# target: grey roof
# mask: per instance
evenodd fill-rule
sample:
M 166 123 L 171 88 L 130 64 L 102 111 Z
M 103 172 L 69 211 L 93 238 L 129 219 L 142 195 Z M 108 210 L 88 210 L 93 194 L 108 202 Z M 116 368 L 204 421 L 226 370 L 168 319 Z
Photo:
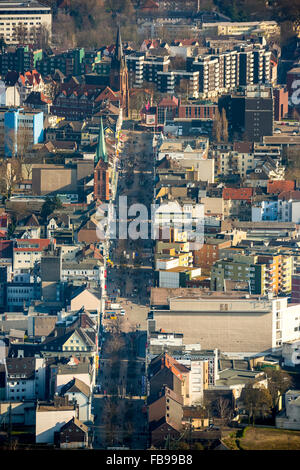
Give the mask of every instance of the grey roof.
M 84 383 L 84 382 L 77 378 L 74 378 L 64 386 L 62 387 L 61 391 L 61 395 L 63 395 L 67 393 L 67 392 L 78 393 L 78 392 L 83 394 L 87 397 L 89 397 L 91 393 L 90 394 L 90 390 L 89 386 Z
M 8 358 L 6 359 L 7 371 L 8 376 L 17 375 L 25 375 L 25 378 L 29 379 L 33 379 L 35 375 L 35 358 L 33 357 L 25 357 L 23 358 Z
M 263 379 L 265 373 L 257 371 L 242 370 L 232 369 L 226 369 L 219 372 L 219 378 L 216 382 L 216 387 L 230 387 L 241 384 L 246 384 L 258 378 Z

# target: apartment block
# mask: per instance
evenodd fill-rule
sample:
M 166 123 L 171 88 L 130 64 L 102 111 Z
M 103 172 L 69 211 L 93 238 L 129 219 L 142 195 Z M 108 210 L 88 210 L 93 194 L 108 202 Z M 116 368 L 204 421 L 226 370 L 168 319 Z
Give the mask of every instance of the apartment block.
M 0 150 L 4 151 L 6 157 L 10 157 L 14 155 L 18 152 L 18 146 L 22 149 L 29 148 L 33 145 L 44 142 L 44 113 L 40 111 L 28 111 L 23 108 L 14 108 L 2 107 L 0 110 Z
M 24 3 L 23 1 L 4 1 L 6 0 L 0 2 L 0 34 L 4 39 L 7 44 L 17 44 L 19 42 L 17 27 L 22 26 L 26 32 L 27 43 L 31 41 L 35 35 L 34 28 L 37 32 L 42 27 L 47 28 L 50 38 L 52 33 L 52 15 L 50 7 L 38 2 L 36 0 Z

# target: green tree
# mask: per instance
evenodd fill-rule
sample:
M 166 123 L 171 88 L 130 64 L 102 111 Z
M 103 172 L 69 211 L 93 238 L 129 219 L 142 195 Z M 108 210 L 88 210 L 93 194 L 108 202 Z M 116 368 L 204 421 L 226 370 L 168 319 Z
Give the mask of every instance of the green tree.
M 267 416 L 270 412 L 272 407 L 272 398 L 270 393 L 267 389 L 263 388 L 258 388 L 255 386 L 255 382 L 248 384 L 243 390 L 241 395 L 241 399 L 246 410 L 249 418 L 249 424 L 252 419 L 252 425 L 254 426 L 256 417 L 263 417 Z
M 61 208 L 62 206 L 61 200 L 56 196 L 55 197 L 51 197 L 47 196 L 45 201 L 41 209 L 41 216 L 44 222 L 47 218 L 50 214 L 52 214 L 54 210 Z

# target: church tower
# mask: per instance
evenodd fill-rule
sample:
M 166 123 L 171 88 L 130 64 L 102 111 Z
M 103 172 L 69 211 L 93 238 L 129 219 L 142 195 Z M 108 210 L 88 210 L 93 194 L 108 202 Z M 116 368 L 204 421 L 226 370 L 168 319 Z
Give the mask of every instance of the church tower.
M 103 202 L 109 202 L 109 168 L 105 140 L 102 117 L 101 119 L 100 128 L 98 141 L 95 158 L 94 181 L 94 200 L 100 200 Z
M 115 49 L 114 54 L 111 61 L 110 80 L 110 88 L 114 91 L 120 92 L 121 97 L 122 107 L 124 111 L 126 117 L 128 117 L 129 109 L 129 98 L 128 75 L 128 71 L 126 61 L 123 53 L 122 42 L 121 38 L 120 27 L 118 27 Z

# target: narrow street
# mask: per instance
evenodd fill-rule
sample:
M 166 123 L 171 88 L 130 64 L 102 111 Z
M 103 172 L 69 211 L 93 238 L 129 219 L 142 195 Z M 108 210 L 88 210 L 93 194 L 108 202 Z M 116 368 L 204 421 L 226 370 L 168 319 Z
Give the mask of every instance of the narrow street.
M 119 303 L 126 312 L 124 316 L 118 316 L 116 320 L 104 319 L 105 337 L 100 355 L 99 371 L 97 381 L 98 391 L 93 397 L 94 431 L 94 449 L 101 449 L 112 447 L 128 447 L 134 449 L 146 449 L 148 444 L 147 419 L 145 408 L 145 389 L 143 379 L 145 372 L 145 353 L 147 317 L 149 306 L 150 288 L 153 281 L 153 243 L 152 239 L 141 240 L 121 239 L 111 240 L 109 259 L 113 263 L 107 266 L 107 296 L 111 301 Z M 153 192 L 153 169 L 152 134 L 130 131 L 125 133 L 127 138 L 122 154 L 116 201 L 117 206 L 119 196 L 127 196 L 128 207 L 136 202 L 146 205 L 149 215 Z

